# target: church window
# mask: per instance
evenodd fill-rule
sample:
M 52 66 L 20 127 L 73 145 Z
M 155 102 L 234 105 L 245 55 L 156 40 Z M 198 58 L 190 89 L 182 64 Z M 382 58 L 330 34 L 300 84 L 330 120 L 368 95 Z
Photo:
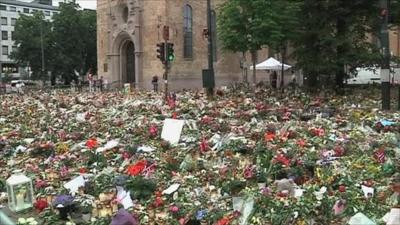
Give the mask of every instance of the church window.
M 189 59 L 193 58 L 193 28 L 192 30 L 193 22 L 192 8 L 190 5 L 186 4 L 184 8 L 184 57 L 185 59 Z
M 128 20 L 128 18 L 129 10 L 127 6 L 125 6 L 122 11 L 122 17 L 124 22 L 126 23 Z

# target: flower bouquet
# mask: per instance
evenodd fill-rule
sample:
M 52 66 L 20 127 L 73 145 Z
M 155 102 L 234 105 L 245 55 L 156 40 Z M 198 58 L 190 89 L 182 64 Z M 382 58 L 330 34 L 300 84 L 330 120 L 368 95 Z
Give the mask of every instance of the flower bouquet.
M 69 215 L 73 209 L 74 205 L 74 197 L 70 195 L 57 195 L 53 201 L 53 207 L 57 209 L 59 212 L 59 216 L 61 220 L 67 220 Z

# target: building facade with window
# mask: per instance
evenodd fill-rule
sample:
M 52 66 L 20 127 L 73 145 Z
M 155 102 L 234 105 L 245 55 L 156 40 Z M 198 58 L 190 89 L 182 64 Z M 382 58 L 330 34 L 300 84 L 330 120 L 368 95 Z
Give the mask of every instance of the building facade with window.
M 128 83 L 135 83 L 138 88 L 150 89 L 152 77 L 156 75 L 162 80 L 164 71 L 163 66 L 157 56 L 156 45 L 163 41 L 163 25 L 169 26 L 170 42 L 174 44 L 175 59 L 171 64 L 168 80 L 170 89 L 197 88 L 202 88 L 202 70 L 208 68 L 208 42 L 205 35 L 207 27 L 207 6 L 205 0 L 160 0 L 156 1 L 138 0 L 97 0 L 98 49 L 98 75 L 102 76 L 110 82 L 115 82 L 119 84 Z M 215 37 L 213 45 L 214 64 L 217 86 L 226 85 L 241 78 L 240 60 L 241 54 L 228 53 L 221 51 L 215 30 L 217 16 L 213 11 L 212 30 L 211 34 Z M 212 8 L 216 8 L 224 0 L 212 0 Z
M 5 74 L 9 74 L 15 78 L 19 78 L 25 75 L 29 75 L 28 68 L 18 66 L 10 57 L 11 52 L 16 49 L 13 38 L 15 24 L 20 15 L 20 14 L 31 15 L 35 12 L 40 11 L 44 13 L 46 19 L 51 19 L 53 15 L 59 12 L 58 8 L 53 6 L 51 0 L 38 0 L 27 2 L 28 1 L 8 0 L 0 0 L 0 15 L 1 19 L 0 28 L 1 33 L 0 46 L 0 74 L 2 78 Z

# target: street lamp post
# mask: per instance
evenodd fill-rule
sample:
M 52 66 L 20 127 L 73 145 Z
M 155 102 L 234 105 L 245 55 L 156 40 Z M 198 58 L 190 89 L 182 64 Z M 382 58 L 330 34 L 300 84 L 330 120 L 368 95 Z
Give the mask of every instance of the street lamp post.
M 381 26 L 380 35 L 381 41 L 381 47 L 383 55 L 383 59 L 381 69 L 381 78 L 382 98 L 382 109 L 385 110 L 390 110 L 390 53 L 389 46 L 388 23 L 388 16 L 389 12 L 388 7 L 388 0 L 380 0 L 381 12 L 382 21 Z
M 40 24 L 40 31 L 41 47 L 41 59 L 42 67 L 41 65 L 42 69 L 41 67 L 42 76 L 44 77 L 45 71 L 44 73 L 45 69 L 44 55 L 44 51 L 43 36 L 43 24 L 42 26 L 43 21 L 41 21 Z M 45 83 L 45 80 L 44 81 Z
M 211 0 L 207 0 L 207 20 L 208 38 L 207 36 L 208 42 L 208 75 L 211 81 L 212 85 L 208 86 L 207 89 L 207 94 L 211 97 L 214 93 L 215 78 L 214 76 L 213 57 L 213 43 L 212 45 L 213 32 L 216 32 L 212 30 L 212 19 L 211 4 Z

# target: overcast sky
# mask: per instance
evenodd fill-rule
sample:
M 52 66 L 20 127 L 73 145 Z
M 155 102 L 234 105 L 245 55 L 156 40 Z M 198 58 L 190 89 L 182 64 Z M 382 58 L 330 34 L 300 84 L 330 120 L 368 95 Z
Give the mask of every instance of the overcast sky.
M 96 9 L 97 0 L 76 0 L 76 1 L 81 7 L 82 8 L 92 9 Z M 63 2 L 63 0 L 53 0 L 53 5 L 57 6 L 58 4 L 58 2 Z

